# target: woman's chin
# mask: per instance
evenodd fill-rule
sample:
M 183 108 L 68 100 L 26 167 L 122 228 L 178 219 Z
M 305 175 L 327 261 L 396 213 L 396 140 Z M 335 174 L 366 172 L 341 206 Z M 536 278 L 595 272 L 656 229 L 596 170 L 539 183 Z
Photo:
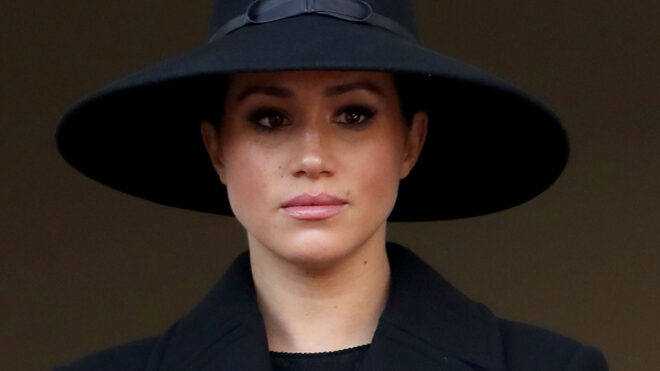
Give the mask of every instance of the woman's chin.
M 343 236 L 330 236 L 326 233 L 320 233 L 316 235 L 313 233 L 306 233 L 290 238 L 281 240 L 271 246 L 271 251 L 282 259 L 290 263 L 301 267 L 310 268 L 321 268 L 331 266 L 340 261 L 347 256 L 351 254 L 358 244 Z
M 384 239 L 385 233 L 385 224 L 370 226 L 366 226 L 362 223 L 360 228 L 355 228 L 356 223 L 342 222 L 329 225 L 307 226 L 303 228 L 286 224 L 277 228 L 264 229 L 260 230 L 255 228 L 249 230 L 259 230 L 260 234 L 252 234 L 248 233 L 248 237 L 250 249 L 257 249 L 273 258 L 304 269 L 319 269 L 330 268 L 348 260 L 375 239 Z
M 331 245 L 327 243 L 323 245 L 309 246 L 298 248 L 290 248 L 285 251 L 287 260 L 298 265 L 311 267 L 315 266 L 320 267 L 331 265 L 341 260 L 351 253 L 350 246 L 342 245 Z

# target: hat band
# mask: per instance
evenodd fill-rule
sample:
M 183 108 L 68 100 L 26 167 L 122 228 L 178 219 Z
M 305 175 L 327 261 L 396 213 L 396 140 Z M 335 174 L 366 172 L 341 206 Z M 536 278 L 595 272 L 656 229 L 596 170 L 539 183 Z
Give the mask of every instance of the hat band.
M 213 42 L 238 29 L 251 24 L 262 24 L 306 14 L 317 14 L 329 16 L 348 21 L 361 23 L 386 29 L 398 35 L 417 42 L 416 37 L 394 20 L 374 12 L 369 4 L 361 0 L 256 0 L 248 6 L 246 12 L 230 20 L 218 29 L 211 37 L 208 42 Z

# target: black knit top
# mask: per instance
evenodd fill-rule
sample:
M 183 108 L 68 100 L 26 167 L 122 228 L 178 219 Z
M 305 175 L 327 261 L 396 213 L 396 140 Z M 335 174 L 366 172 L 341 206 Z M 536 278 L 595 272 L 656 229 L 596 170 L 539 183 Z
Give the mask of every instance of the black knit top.
M 274 371 L 354 371 L 359 369 L 362 360 L 367 351 L 370 344 L 366 344 L 359 346 L 330 352 L 308 353 L 292 353 L 271 351 L 270 353 L 272 366 Z

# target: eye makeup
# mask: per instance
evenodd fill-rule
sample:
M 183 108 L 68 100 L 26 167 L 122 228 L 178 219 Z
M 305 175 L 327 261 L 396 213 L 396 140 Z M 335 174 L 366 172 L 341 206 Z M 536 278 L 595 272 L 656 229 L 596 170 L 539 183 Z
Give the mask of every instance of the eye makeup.
M 366 104 L 350 104 L 341 107 L 334 112 L 332 122 L 348 129 L 355 130 L 360 130 L 369 124 L 374 116 L 377 114 L 377 110 Z M 284 110 L 277 108 L 268 106 L 264 106 L 249 110 L 246 117 L 247 121 L 254 125 L 258 130 L 269 131 L 274 131 L 280 129 L 285 126 L 291 125 L 290 115 Z
M 351 129 L 360 129 L 369 124 L 372 118 L 376 115 L 377 111 L 369 106 L 360 104 L 352 104 L 340 108 L 335 115 L 336 118 L 340 118 L 342 120 L 336 122 Z
M 289 119 L 286 113 L 279 109 L 271 107 L 259 107 L 248 112 L 247 120 L 253 124 L 257 129 L 267 131 L 273 131 L 283 126 L 289 125 Z

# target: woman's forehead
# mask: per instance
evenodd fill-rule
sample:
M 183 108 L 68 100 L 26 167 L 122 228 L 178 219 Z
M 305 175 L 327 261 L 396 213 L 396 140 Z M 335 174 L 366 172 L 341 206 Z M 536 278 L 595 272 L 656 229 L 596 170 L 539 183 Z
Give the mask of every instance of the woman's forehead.
M 303 89 L 320 89 L 329 95 L 334 91 L 341 91 L 342 87 L 365 87 L 369 90 L 387 95 L 394 90 L 394 81 L 391 73 L 376 71 L 335 71 L 314 70 L 310 71 L 280 71 L 236 73 L 229 76 L 228 81 L 228 95 L 234 95 L 250 87 L 273 87 L 284 88 L 288 90 Z

